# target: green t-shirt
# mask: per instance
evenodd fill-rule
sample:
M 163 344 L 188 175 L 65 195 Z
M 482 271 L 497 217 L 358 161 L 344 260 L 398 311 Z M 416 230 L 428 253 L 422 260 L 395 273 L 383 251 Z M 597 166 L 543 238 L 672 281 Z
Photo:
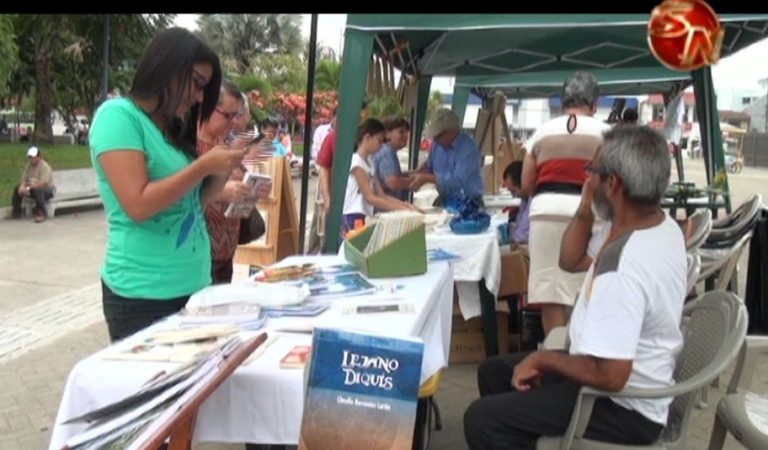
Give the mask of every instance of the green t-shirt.
M 139 150 L 145 155 L 149 180 L 159 180 L 175 174 L 191 164 L 192 159 L 167 141 L 163 133 L 148 116 L 127 97 L 106 101 L 96 112 L 90 132 L 89 140 L 93 165 L 97 173 L 99 189 L 102 196 L 109 227 L 106 258 L 101 274 L 106 285 L 117 294 L 128 298 L 147 299 L 170 299 L 192 294 L 211 283 L 211 246 L 201 201 L 200 184 L 192 189 L 174 205 L 141 223 L 134 221 L 122 207 L 106 177 L 99 160 L 101 154 L 115 150 Z

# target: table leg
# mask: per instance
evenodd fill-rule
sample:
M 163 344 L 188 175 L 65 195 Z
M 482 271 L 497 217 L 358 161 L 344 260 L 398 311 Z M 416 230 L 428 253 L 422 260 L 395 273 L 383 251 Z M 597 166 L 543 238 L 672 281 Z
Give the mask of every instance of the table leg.
M 485 281 L 481 280 L 478 287 L 481 305 L 483 328 L 486 356 L 494 356 L 499 354 L 498 339 L 498 333 L 496 317 L 496 297 L 485 287 Z

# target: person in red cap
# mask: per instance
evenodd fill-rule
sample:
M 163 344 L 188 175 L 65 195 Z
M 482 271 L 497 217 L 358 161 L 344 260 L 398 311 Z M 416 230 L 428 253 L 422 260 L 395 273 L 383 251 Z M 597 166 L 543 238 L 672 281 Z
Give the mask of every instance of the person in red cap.
M 47 217 L 46 202 L 52 198 L 55 193 L 55 187 L 53 183 L 53 173 L 49 164 L 44 160 L 38 147 L 33 146 L 28 149 L 27 153 L 28 163 L 21 177 L 20 184 L 16 186 L 13 192 L 12 203 L 12 218 L 21 218 L 21 206 L 23 197 L 29 197 L 35 200 L 35 222 L 39 223 L 44 221 Z

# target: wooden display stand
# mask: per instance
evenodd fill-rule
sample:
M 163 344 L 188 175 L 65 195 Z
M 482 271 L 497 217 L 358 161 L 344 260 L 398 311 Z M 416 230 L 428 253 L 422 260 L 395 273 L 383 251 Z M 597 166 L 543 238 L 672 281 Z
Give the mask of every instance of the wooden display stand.
M 290 167 L 286 158 L 274 158 L 257 166 L 244 163 L 248 169 L 254 172 L 270 175 L 273 181 L 272 193 L 269 198 L 257 201 L 257 206 L 264 220 L 266 233 L 259 239 L 248 244 L 239 245 L 234 256 L 234 264 L 259 265 L 264 266 L 272 264 L 289 256 L 298 254 L 298 215 L 296 209 L 290 173 Z
M 203 402 L 259 347 L 267 340 L 267 333 L 262 333 L 247 341 L 224 360 L 217 369 L 216 375 L 206 384 L 202 390 L 179 409 L 175 414 L 145 441 L 137 447 L 141 450 L 158 450 L 162 449 L 173 450 L 190 450 L 195 429 L 198 411 Z M 168 441 L 167 446 L 163 445 Z
M 491 167 L 483 166 L 483 173 L 486 193 L 497 194 L 503 177 L 503 172 L 509 163 L 515 160 L 522 159 L 522 145 L 512 143 L 511 136 L 505 115 L 506 99 L 502 94 L 497 93 L 491 109 L 483 108 L 479 110 L 475 133 L 475 139 L 483 155 L 489 155 L 493 157 Z

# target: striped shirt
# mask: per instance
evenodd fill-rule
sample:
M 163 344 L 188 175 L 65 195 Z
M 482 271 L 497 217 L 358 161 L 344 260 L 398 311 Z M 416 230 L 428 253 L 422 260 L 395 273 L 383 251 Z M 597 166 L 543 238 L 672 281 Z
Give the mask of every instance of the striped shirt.
M 212 247 L 212 257 L 213 261 L 227 261 L 232 259 L 236 250 L 238 243 L 241 218 L 227 218 L 224 214 L 229 204 L 227 201 L 210 202 L 205 208 L 205 214 Z M 212 149 L 216 145 L 202 142 L 198 140 L 197 149 L 198 155 L 203 155 Z M 242 181 L 244 175 L 241 170 L 235 170 L 229 180 Z

